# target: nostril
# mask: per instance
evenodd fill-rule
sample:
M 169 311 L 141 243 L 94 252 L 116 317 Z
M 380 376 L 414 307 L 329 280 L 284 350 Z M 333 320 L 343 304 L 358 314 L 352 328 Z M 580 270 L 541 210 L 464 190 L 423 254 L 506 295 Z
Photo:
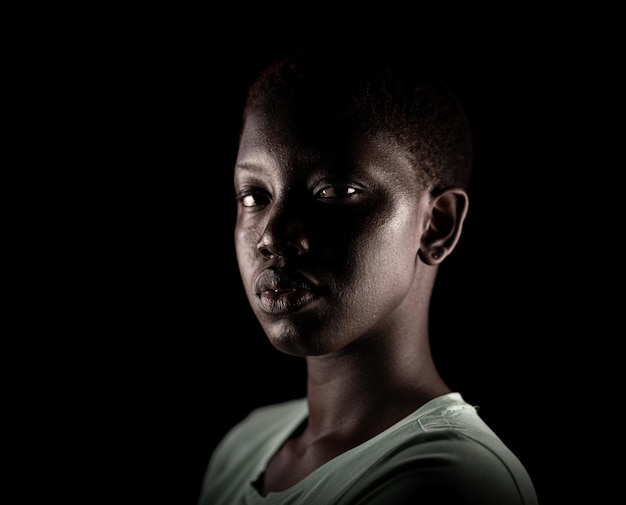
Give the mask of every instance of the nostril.
M 258 250 L 261 255 L 266 258 L 269 259 L 277 257 L 286 258 L 298 256 L 304 253 L 304 250 L 292 244 L 288 244 L 280 250 L 278 250 L 272 247 L 259 247 Z
M 308 241 L 299 241 L 296 243 L 288 243 L 283 252 L 285 257 L 295 257 L 303 255 L 307 253 L 309 248 L 308 247 Z
M 267 258 L 271 258 L 273 255 L 272 251 L 268 248 L 266 247 L 262 247 L 258 249 L 260 250 L 258 251 L 262 254 L 261 255 Z
M 279 257 L 284 258 L 300 256 L 307 253 L 309 249 L 309 243 L 308 238 L 301 232 L 299 233 L 292 233 L 291 236 L 278 236 L 268 233 L 266 233 L 262 236 L 257 244 L 257 250 L 260 255 L 267 259 Z

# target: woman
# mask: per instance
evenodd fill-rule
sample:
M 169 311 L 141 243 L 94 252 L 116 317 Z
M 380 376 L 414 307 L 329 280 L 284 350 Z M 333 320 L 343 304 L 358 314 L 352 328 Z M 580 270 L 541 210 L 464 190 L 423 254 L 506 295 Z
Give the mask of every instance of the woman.
M 269 65 L 251 86 L 245 108 L 234 177 L 238 209 L 234 236 L 238 265 L 251 308 L 273 346 L 280 352 L 305 358 L 307 374 L 306 397 L 256 409 L 225 436 L 211 457 L 199 501 L 200 505 L 237 504 L 471 504 L 537 504 L 535 489 L 523 464 L 458 392 L 450 389 L 437 370 L 430 349 L 429 306 L 439 266 L 456 248 L 469 207 L 468 187 L 472 166 L 472 137 L 462 106 L 436 75 L 405 51 L 327 50 L 322 47 L 296 52 Z

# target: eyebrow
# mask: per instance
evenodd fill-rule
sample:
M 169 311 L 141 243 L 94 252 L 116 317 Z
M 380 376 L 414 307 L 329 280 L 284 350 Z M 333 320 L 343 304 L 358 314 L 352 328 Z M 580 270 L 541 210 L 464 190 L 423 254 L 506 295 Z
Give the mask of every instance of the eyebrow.
M 234 168 L 237 169 L 242 169 L 247 170 L 245 169 L 250 169 L 253 167 L 249 164 L 245 163 L 236 163 Z
M 256 171 L 260 170 L 261 167 L 259 165 L 252 163 L 245 162 L 241 163 L 236 163 L 234 168 L 237 169 L 252 171 Z

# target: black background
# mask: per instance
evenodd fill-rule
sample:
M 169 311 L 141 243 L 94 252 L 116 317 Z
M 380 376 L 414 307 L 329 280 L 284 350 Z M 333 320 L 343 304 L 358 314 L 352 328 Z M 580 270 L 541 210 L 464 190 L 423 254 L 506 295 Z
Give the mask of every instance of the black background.
M 57 134 L 47 147 L 56 164 L 38 182 L 43 194 L 49 181 L 55 184 L 55 211 L 40 217 L 47 255 L 44 286 L 37 294 L 49 307 L 40 316 L 53 336 L 40 346 L 36 358 L 54 370 L 54 379 L 39 381 L 40 408 L 50 421 L 40 433 L 54 447 L 43 460 L 50 467 L 58 464 L 56 455 L 71 453 L 72 476 L 90 496 L 104 496 L 130 503 L 196 504 L 210 452 L 226 430 L 256 406 L 305 394 L 303 362 L 281 355 L 269 345 L 248 308 L 236 268 L 233 245 L 234 199 L 231 177 L 246 86 L 260 68 L 282 49 L 305 40 L 386 37 L 380 30 L 402 20 L 401 14 L 378 25 L 352 20 L 326 26 L 323 16 L 311 19 L 305 30 L 297 21 L 265 20 L 251 15 L 244 21 L 209 14 L 197 19 L 192 12 L 171 18 L 163 11 L 156 18 L 136 14 L 126 23 L 99 26 L 95 38 L 88 23 L 59 47 L 41 49 L 42 70 L 52 91 L 41 100 L 49 110 L 43 127 Z M 602 188 L 608 182 L 593 171 L 588 147 L 599 123 L 595 119 L 601 101 L 605 68 L 582 33 L 561 31 L 532 17 L 514 25 L 504 21 L 486 30 L 470 25 L 432 25 L 425 16 L 400 29 L 404 40 L 438 56 L 451 85 L 466 106 L 475 133 L 476 163 L 468 221 L 458 248 L 442 267 L 433 300 L 432 333 L 435 358 L 448 384 L 480 408 L 481 415 L 519 456 L 536 484 L 540 503 L 554 503 L 578 493 L 581 454 L 593 449 L 592 437 L 582 435 L 586 406 L 595 393 L 589 356 L 602 347 L 604 290 L 598 290 L 596 256 L 604 249 L 590 239 L 603 206 Z

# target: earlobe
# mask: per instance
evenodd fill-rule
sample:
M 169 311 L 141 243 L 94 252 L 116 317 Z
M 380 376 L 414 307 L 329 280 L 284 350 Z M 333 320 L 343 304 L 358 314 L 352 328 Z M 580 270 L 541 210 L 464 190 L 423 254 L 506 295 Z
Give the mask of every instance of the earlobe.
M 461 235 L 468 208 L 469 199 L 466 191 L 460 188 L 449 188 L 432 198 L 430 204 L 427 223 L 421 238 L 421 245 L 418 253 L 421 260 L 428 265 L 436 265 L 442 262 L 454 249 Z

